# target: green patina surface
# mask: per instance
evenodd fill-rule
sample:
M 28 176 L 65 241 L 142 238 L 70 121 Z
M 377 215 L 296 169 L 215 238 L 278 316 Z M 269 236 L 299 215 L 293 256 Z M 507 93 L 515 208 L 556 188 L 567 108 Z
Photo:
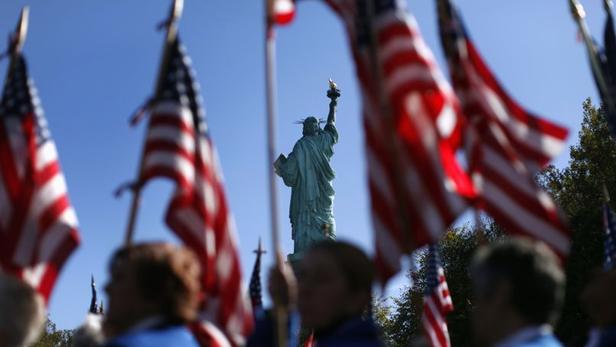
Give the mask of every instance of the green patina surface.
M 299 258 L 312 243 L 326 239 L 335 239 L 335 221 L 333 213 L 333 203 L 335 192 L 332 185 L 332 181 L 335 177 L 335 173 L 330 164 L 330 160 L 334 153 L 333 147 L 338 141 L 338 134 L 335 124 L 335 116 L 337 103 L 336 99 L 341 95 L 335 85 L 326 93 L 331 98 L 327 123 L 322 130 L 319 126 L 319 121 L 314 117 L 308 117 L 303 122 L 303 137 L 297 141 L 292 151 L 288 156 L 280 155 L 274 164 L 276 173 L 281 177 L 286 185 L 292 188 L 289 216 L 292 228 L 292 238 L 294 242 L 294 253 L 290 258 Z

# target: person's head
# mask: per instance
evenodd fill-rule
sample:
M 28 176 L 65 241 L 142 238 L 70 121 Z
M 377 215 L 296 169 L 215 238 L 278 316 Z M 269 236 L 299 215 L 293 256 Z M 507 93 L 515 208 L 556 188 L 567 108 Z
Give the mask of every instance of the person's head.
M 298 308 L 304 327 L 318 332 L 330 329 L 350 318 L 357 317 L 361 315 L 369 305 L 371 300 L 371 291 L 374 273 L 372 263 L 362 250 L 346 242 L 323 241 L 313 245 L 306 253 L 298 266 Z
M 167 243 L 144 243 L 121 248 L 112 256 L 109 267 L 110 279 L 105 287 L 108 297 L 108 305 L 103 327 L 106 335 L 111 337 L 124 333 L 134 325 L 147 318 L 154 317 L 162 318 L 165 324 L 181 324 L 189 322 L 196 318 L 199 303 L 200 283 L 200 268 L 196 256 L 188 249 Z
M 42 331 L 46 318 L 46 312 L 43 299 L 32 287 L 14 277 L 0 273 L 0 347 L 16 347 L 27 346 L 33 343 L 38 337 Z
M 312 117 L 307 117 L 303 122 L 303 135 L 306 136 L 312 136 L 316 134 L 320 128 L 319 125 L 319 120 L 315 117 L 310 116 Z
M 474 296 L 473 301 L 474 309 L 472 319 L 475 336 L 479 343 L 490 345 L 526 326 L 552 324 L 556 319 L 563 300 L 565 278 L 556 255 L 543 243 L 521 238 L 515 238 L 480 248 L 474 258 L 471 269 Z
M 616 325 L 616 268 L 604 272 L 598 270 L 594 277 L 584 290 L 582 294 L 582 301 L 588 313 L 596 326 L 603 327 Z

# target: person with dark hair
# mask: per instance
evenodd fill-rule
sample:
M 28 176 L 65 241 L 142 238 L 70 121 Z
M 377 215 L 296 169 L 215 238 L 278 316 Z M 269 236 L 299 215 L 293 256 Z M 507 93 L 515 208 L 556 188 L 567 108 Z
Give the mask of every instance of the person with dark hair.
M 302 328 L 307 332 L 313 332 L 318 347 L 337 346 L 374 347 L 383 346 L 378 329 L 370 317 L 369 312 L 374 274 L 372 262 L 360 249 L 346 242 L 328 241 L 321 241 L 310 247 L 297 267 L 297 284 L 288 263 L 281 269 L 274 268 L 271 272 L 269 288 L 271 297 L 279 305 L 293 311 L 297 308 L 301 321 Z M 272 322 L 268 324 L 257 324 L 257 331 L 249 341 L 249 346 L 257 346 L 272 345 L 273 341 Z
M 594 277 L 584 290 L 582 294 L 582 302 L 596 327 L 592 332 L 587 347 L 601 347 L 616 346 L 616 267 L 605 271 L 597 271 Z
M 532 347 L 537 346 L 556 347 L 561 345 L 552 333 L 552 325 L 556 320 L 563 301 L 565 277 L 558 260 L 554 253 L 543 243 L 521 238 L 516 238 L 481 248 L 475 256 L 471 268 L 471 273 L 473 288 L 473 309 L 472 321 L 475 338 L 480 345 L 485 346 L 512 347 L 517 346 Z
M 197 343 L 185 325 L 195 320 L 198 312 L 200 285 L 200 267 L 195 255 L 189 249 L 165 243 L 143 243 L 122 248 L 115 252 L 110 263 L 111 279 L 105 288 L 109 301 L 103 324 L 103 329 L 108 340 L 105 347 L 161 346 L 196 347 Z

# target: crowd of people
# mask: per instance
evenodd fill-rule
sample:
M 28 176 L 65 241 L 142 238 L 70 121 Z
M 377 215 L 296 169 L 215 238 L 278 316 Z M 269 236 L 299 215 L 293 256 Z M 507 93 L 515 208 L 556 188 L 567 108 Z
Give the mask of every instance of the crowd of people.
M 190 347 L 199 345 L 187 326 L 198 318 L 200 303 L 200 267 L 196 257 L 189 249 L 166 243 L 143 243 L 118 249 L 111 258 L 109 265 L 110 279 L 105 288 L 109 300 L 101 327 L 91 323 L 77 330 L 74 336 L 74 346 L 134 347 L 141 346 L 167 346 Z M 541 242 L 515 238 L 481 247 L 476 253 L 469 270 L 473 291 L 472 337 L 478 346 L 523 347 L 538 346 L 551 347 L 562 346 L 551 330 L 563 304 L 565 276 L 558 259 L 550 249 Z M 268 289 L 276 307 L 282 308 L 288 317 L 288 346 L 296 346 L 301 331 L 310 333 L 318 347 L 339 346 L 370 347 L 384 346 L 381 334 L 370 313 L 374 275 L 372 262 L 362 250 L 346 242 L 324 241 L 313 245 L 294 269 L 282 259 L 270 270 Z M 43 300 L 31 287 L 12 277 L 0 273 L 0 347 L 31 346 L 43 328 L 46 316 Z M 596 327 L 590 332 L 587 347 L 616 346 L 616 269 L 599 271 L 580 297 Z M 247 346 L 276 346 L 275 316 L 268 310 L 256 314 L 256 326 Z

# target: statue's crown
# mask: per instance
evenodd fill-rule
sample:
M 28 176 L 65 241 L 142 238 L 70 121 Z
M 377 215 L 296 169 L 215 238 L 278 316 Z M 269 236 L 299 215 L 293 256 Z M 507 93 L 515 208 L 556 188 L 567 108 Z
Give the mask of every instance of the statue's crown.
M 312 117 L 308 117 L 295 121 L 294 124 L 303 125 L 305 121 L 309 118 L 314 118 L 318 120 L 319 124 L 325 124 L 326 122 L 326 120 L 322 118 L 318 118 L 314 117 L 310 116 Z

